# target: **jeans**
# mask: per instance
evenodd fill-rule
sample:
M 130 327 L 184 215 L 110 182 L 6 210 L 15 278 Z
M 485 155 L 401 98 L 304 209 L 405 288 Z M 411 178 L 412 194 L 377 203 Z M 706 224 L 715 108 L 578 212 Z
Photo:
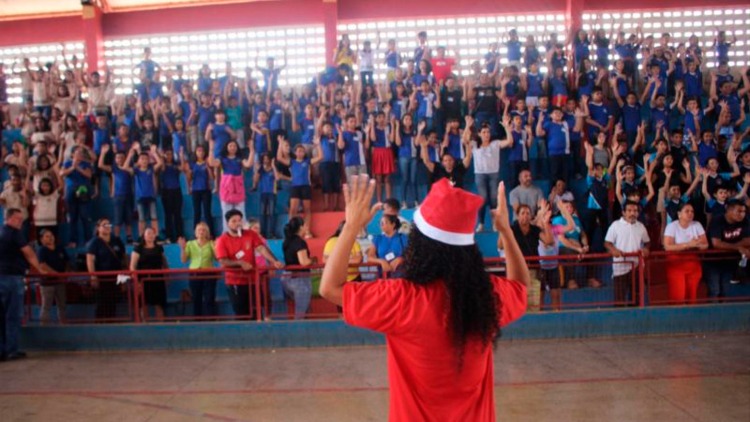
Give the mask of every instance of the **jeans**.
M 401 177 L 401 185 L 402 199 L 404 204 L 408 204 L 409 198 L 408 191 L 410 186 L 413 194 L 413 201 L 418 202 L 418 187 L 416 178 L 417 176 L 417 162 L 416 158 L 404 157 L 399 157 L 398 159 L 399 169 Z
M 40 320 L 43 324 L 51 322 L 51 310 L 54 303 L 57 307 L 58 322 L 60 323 L 64 322 L 66 309 L 66 286 L 63 282 L 59 284 L 49 285 L 42 285 L 41 289 L 42 305 L 40 315 Z
M 193 303 L 193 316 L 213 316 L 217 314 L 215 297 L 216 295 L 216 288 L 217 280 L 198 279 L 200 280 L 189 280 L 189 286 L 191 291 Z
M 233 310 L 234 314 L 238 316 L 250 316 L 250 291 L 248 285 L 226 285 L 228 297 Z
M 282 281 L 282 285 L 285 292 L 286 296 L 294 300 L 294 319 L 303 319 L 305 316 L 310 305 L 312 292 L 312 284 L 309 275 L 305 277 L 293 278 L 284 278 Z
M 483 225 L 485 220 L 486 212 L 488 208 L 494 209 L 497 205 L 497 192 L 499 181 L 499 173 L 478 174 L 478 172 L 475 176 L 475 180 L 478 192 L 481 197 L 484 198 L 484 203 L 480 209 L 479 214 L 479 223 Z
M 212 202 L 212 195 L 210 190 L 201 190 L 197 191 L 193 191 L 192 194 L 193 211 L 194 215 L 193 221 L 195 225 L 202 220 L 206 222 L 212 235 L 216 237 L 219 234 L 214 231 L 214 221 L 211 208 Z
M 19 339 L 22 319 L 24 287 L 23 276 L 17 275 L 0 275 L 0 329 L 0 354 L 5 357 L 19 352 Z
M 182 215 L 182 191 L 179 189 L 162 189 L 162 202 L 164 209 L 164 220 L 166 237 L 172 242 L 176 242 L 177 238 L 183 236 L 184 226 Z
M 704 272 L 708 289 L 708 298 L 719 298 L 725 296 L 736 268 L 736 264 L 723 262 L 713 262 L 715 263 L 706 264 Z
M 245 204 L 244 202 L 240 203 L 230 203 L 221 201 L 220 203 L 222 212 L 221 218 L 223 226 L 223 230 L 225 233 L 228 229 L 226 220 L 225 216 L 228 211 L 233 210 L 239 210 L 242 214 L 246 220 Z
M 267 239 L 271 239 L 276 237 L 275 232 L 275 211 L 276 195 L 272 193 L 261 193 L 260 198 L 261 234 Z
M 71 193 L 66 196 L 65 200 L 68 213 L 68 219 L 70 234 L 70 241 L 77 244 L 84 243 L 93 234 L 92 229 L 93 225 L 91 217 L 91 212 L 90 201 L 83 202 L 79 200 Z M 83 231 L 83 238 L 79 238 L 78 225 L 79 221 L 81 223 Z
M 361 73 L 360 71 L 360 76 L 361 82 L 363 86 L 368 85 L 374 86 L 373 73 L 373 71 L 362 71 Z

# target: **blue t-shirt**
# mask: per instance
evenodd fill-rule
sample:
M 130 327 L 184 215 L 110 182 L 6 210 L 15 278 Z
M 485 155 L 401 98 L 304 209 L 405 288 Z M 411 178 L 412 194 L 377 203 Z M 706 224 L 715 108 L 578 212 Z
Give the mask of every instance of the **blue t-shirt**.
M 187 137 L 185 132 L 178 132 L 176 131 L 172 133 L 172 150 L 175 156 L 178 157 L 180 150 L 187 151 Z
M 434 93 L 429 93 L 425 95 L 421 92 L 417 92 L 416 99 L 418 105 L 416 114 L 418 119 L 430 118 L 434 116 L 434 102 L 436 97 Z
M 543 95 L 543 88 L 542 81 L 544 80 L 544 76 L 539 72 L 535 74 L 531 73 L 527 73 L 527 85 L 528 83 L 527 96 L 530 97 L 538 97 Z
M 101 152 L 102 146 L 105 144 L 110 144 L 110 133 L 108 128 L 101 128 L 97 127 L 93 129 L 93 150 L 98 156 Z
M 195 162 L 190 164 L 192 177 L 191 180 L 191 188 L 193 192 L 197 192 L 209 190 L 209 176 L 208 172 L 209 170 L 206 162 L 199 163 Z
M 148 59 L 140 62 L 138 66 L 144 73 L 147 79 L 153 79 L 155 74 L 155 70 L 157 65 L 155 61 Z
M 129 172 L 121 169 L 116 164 L 112 166 L 112 173 L 114 185 L 114 197 L 127 197 L 133 195 L 132 176 Z
M 623 132 L 632 134 L 636 133 L 641 122 L 641 118 L 640 105 L 638 104 L 632 106 L 626 103 L 622 106 L 621 120 L 623 127 Z
M 511 40 L 507 42 L 507 58 L 509 62 L 520 61 L 522 56 L 521 51 L 521 42 L 517 40 Z
M 401 145 L 399 146 L 398 155 L 401 158 L 412 158 L 416 157 L 416 149 L 413 145 L 413 139 L 415 135 L 412 133 L 407 133 L 402 131 L 400 135 L 401 137 Z
M 312 144 L 315 131 L 315 121 L 312 119 L 308 119 L 303 116 L 299 120 L 299 124 L 301 128 L 302 132 L 301 137 L 301 144 Z
M 564 77 L 560 78 L 555 77 L 550 80 L 551 92 L 552 96 L 568 96 L 567 82 Z
M 213 81 L 213 79 L 209 77 L 200 76 L 197 80 L 198 90 L 202 93 L 210 91 Z
M 164 164 L 164 168 L 161 174 L 161 178 L 163 189 L 174 190 L 180 189 L 180 176 L 181 172 L 178 164 L 173 162 L 172 164 Z
M 283 110 L 281 106 L 274 103 L 270 105 L 269 114 L 269 121 L 268 125 L 271 131 L 278 130 L 282 129 L 283 118 Z
M 590 71 L 586 72 L 585 77 L 585 84 L 579 84 L 578 95 L 579 98 L 584 95 L 591 97 L 594 88 L 597 77 L 597 73 L 591 69 Z
M 66 192 L 74 192 L 81 186 L 89 186 L 90 179 L 86 177 L 82 174 L 76 170 L 65 177 L 65 186 Z M 84 170 L 91 169 L 91 164 L 83 160 L 78 166 L 79 168 Z M 73 161 L 69 159 L 64 162 L 63 166 L 64 170 L 73 167 Z
M 395 69 L 398 67 L 399 63 L 399 53 L 396 51 L 389 51 L 386 53 L 385 60 L 386 64 L 389 70 L 390 69 Z
M 651 121 L 650 123 L 652 131 L 656 128 L 658 123 L 661 122 L 663 127 L 668 128 L 669 126 L 669 110 L 667 106 L 661 108 L 657 108 L 651 107 Z
M 296 159 L 293 159 L 290 166 L 291 178 L 292 178 L 291 183 L 293 187 L 308 186 L 310 185 L 310 159 L 305 159 L 301 162 Z
M 219 156 L 223 150 L 226 144 L 231 140 L 231 136 L 227 130 L 228 126 L 225 124 L 221 124 L 215 123 L 212 128 L 211 132 L 214 143 L 214 150 L 213 152 L 215 157 Z
M 589 103 L 589 110 L 591 119 L 603 126 L 606 126 L 608 122 L 611 115 L 609 110 L 607 106 L 603 103 L 598 104 L 594 103 Z
M 365 159 L 363 145 L 363 136 L 362 132 L 357 130 L 356 132 L 343 131 L 343 137 L 345 145 L 344 150 L 344 162 L 345 166 L 357 166 L 365 164 Z
M 253 139 L 255 152 L 259 154 L 263 154 L 269 151 L 270 147 L 269 146 L 267 131 L 268 128 L 264 125 L 258 123 L 260 130 L 264 133 L 260 134 L 254 131 L 254 137 Z
M 635 60 L 639 46 L 631 43 L 624 44 L 616 44 L 615 49 L 616 53 L 624 60 Z
M 155 198 L 154 173 L 153 166 L 149 165 L 145 171 L 137 167 L 134 168 L 135 196 L 137 201 L 144 199 L 151 199 Z
M 569 130 L 567 122 L 563 121 L 559 123 L 556 123 L 550 120 L 543 123 L 543 127 L 546 133 L 548 145 L 549 156 L 556 156 L 565 155 L 570 153 L 570 143 Z
M 577 215 L 573 215 L 573 219 L 576 227 L 571 230 L 564 233 L 564 238 L 580 242 L 581 240 L 582 226 L 580 220 Z M 551 222 L 551 225 L 556 226 L 567 226 L 567 222 L 563 216 L 559 215 L 554 217 Z M 563 247 L 562 242 L 559 242 L 559 246 Z
M 685 94 L 687 98 L 694 97 L 701 97 L 703 89 L 702 76 L 701 72 L 698 70 L 694 73 L 688 72 L 684 74 L 683 79 L 685 87 Z
M 563 113 L 563 120 L 568 124 L 570 140 L 573 141 L 581 141 L 581 131 L 575 131 L 574 129 L 576 125 L 576 121 L 577 119 L 574 112 L 567 112 L 567 111 Z
M 523 162 L 528 161 L 528 153 L 526 144 L 525 140 L 527 136 L 527 132 L 523 131 L 521 132 L 515 131 L 511 131 L 511 135 L 514 141 L 512 146 L 508 157 L 508 161 L 513 162 Z
M 719 42 L 721 43 L 717 43 L 716 47 L 717 61 L 721 62 L 724 61 L 729 61 L 729 48 L 731 47 L 731 43 L 725 42 Z
M 337 142 L 336 138 L 332 137 L 321 137 L 320 142 L 321 148 L 323 152 L 322 162 L 339 162 Z
M 453 157 L 457 159 L 462 159 L 464 156 L 464 151 L 462 147 L 461 140 L 462 137 L 460 133 L 458 134 L 449 133 L 448 136 L 449 144 L 448 142 L 447 152 Z
M 235 156 L 234 158 L 226 157 L 220 157 L 221 165 L 223 173 L 227 175 L 236 176 L 240 176 L 242 173 L 242 163 L 240 158 Z
M 198 130 L 204 135 L 209 124 L 214 122 L 215 109 L 216 108 L 212 106 L 206 107 L 199 105 L 197 109 L 198 125 Z
M 387 260 L 390 262 L 397 258 L 402 257 L 408 244 L 408 238 L 403 234 L 399 233 L 395 233 L 390 237 L 385 236 L 387 235 L 381 234 L 375 235 L 373 238 L 373 245 L 376 250 L 378 258 Z
M 577 64 L 582 62 L 582 60 L 589 57 L 590 53 L 590 48 L 589 50 L 590 43 L 588 39 L 581 41 L 577 36 L 574 40 L 575 61 Z
M 275 175 L 273 169 L 267 170 L 262 167 L 259 170 L 258 188 L 261 194 L 276 194 L 275 185 Z

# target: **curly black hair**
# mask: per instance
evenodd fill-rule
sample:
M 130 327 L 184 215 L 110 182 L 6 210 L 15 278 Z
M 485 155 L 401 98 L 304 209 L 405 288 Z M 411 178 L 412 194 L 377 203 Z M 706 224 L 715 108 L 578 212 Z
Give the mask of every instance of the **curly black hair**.
M 462 362 L 464 347 L 470 338 L 479 338 L 484 345 L 494 344 L 500 334 L 499 317 L 502 304 L 501 298 L 496 295 L 484 266 L 482 256 L 476 245 L 460 246 L 449 245 L 429 238 L 419 231 L 417 227 L 412 225 L 404 258 L 405 279 L 422 286 L 441 281 L 446 285 L 450 304 L 450 332 L 460 366 Z

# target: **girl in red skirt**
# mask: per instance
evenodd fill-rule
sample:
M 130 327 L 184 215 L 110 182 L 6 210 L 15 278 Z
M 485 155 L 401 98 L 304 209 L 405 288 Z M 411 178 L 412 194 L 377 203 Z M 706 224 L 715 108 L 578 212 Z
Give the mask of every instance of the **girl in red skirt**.
M 372 117 L 368 123 L 368 137 L 373 147 L 372 154 L 372 171 L 376 181 L 376 201 L 381 202 L 391 197 L 391 188 L 390 175 L 395 172 L 395 168 L 393 152 L 391 146 L 394 140 L 394 129 L 390 126 L 394 123 L 389 123 L 383 110 L 375 114 L 374 121 Z M 385 198 L 381 197 L 383 184 L 385 184 Z

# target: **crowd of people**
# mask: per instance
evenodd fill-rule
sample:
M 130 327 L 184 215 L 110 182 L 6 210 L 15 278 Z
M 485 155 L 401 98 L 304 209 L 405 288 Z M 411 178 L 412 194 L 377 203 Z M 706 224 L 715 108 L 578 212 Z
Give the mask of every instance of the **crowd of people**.
M 182 65 L 163 69 L 145 47 L 132 94 L 116 95 L 111 71 L 91 69 L 63 52 L 65 63 L 34 64 L 25 57 L 8 69 L 0 66 L 0 92 L 4 181 L 0 204 L 7 210 L 18 210 L 22 218 L 21 236 L 39 241 L 40 250 L 59 248 L 63 221 L 69 226 L 68 248 L 86 245 L 90 270 L 164 268 L 162 242 L 180 243 L 192 268 L 210 267 L 206 246 L 222 233 L 241 233 L 242 219 L 256 218 L 259 234 L 248 246 L 276 237 L 277 193 L 289 192 L 288 216 L 295 229 L 285 235 L 285 261 L 304 266 L 313 261 L 303 241 L 321 233 L 311 233 L 313 191 L 320 189 L 323 210 L 340 210 L 341 183 L 366 173 L 377 181 L 375 202 L 395 198 L 396 209 L 418 206 L 431 185 L 441 179 L 477 192 L 485 199 L 476 231 L 485 232 L 486 210 L 496 207 L 498 181 L 508 181 L 515 234 L 526 256 L 585 255 L 600 245 L 620 260 L 628 253 L 661 246 L 669 251 L 724 249 L 748 255 L 750 237 L 745 214 L 750 183 L 750 153 L 746 114 L 749 87 L 748 68 L 729 69 L 730 35 L 718 30 L 710 48 L 692 36 L 687 44 L 675 44 L 668 33 L 655 36 L 597 28 L 522 40 L 514 29 L 464 70 L 457 52 L 430 43 L 427 32 L 419 32 L 412 55 L 391 39 L 381 51 L 380 40 L 357 47 L 342 35 L 331 65 L 299 89 L 279 87 L 279 77 L 286 67 L 270 56 L 262 67 L 244 69 L 244 77 L 235 74 L 229 61 L 222 73 L 204 65 L 197 75 L 187 75 Z M 381 235 L 366 256 L 386 271 L 398 271 L 398 252 L 406 249 L 397 217 L 383 217 Z M 696 257 L 669 266 L 670 299 L 694 302 L 702 265 Z M 554 262 L 543 262 L 536 276 L 552 289 L 602 286 L 599 275 L 579 269 L 554 277 Z M 711 297 L 723 296 L 733 275 L 720 263 L 703 266 Z M 23 105 L 15 111 L 7 104 L 6 80 L 12 75 L 21 77 Z M 191 199 L 197 240 L 184 230 L 182 175 Z M 228 240 L 215 244 L 214 257 L 225 266 L 247 267 L 226 250 Z M 113 215 L 103 215 L 92 207 L 107 192 Z M 160 287 L 148 294 L 160 317 L 165 295 Z M 50 271 L 64 271 L 59 254 L 44 253 Z M 586 179 L 586 198 L 577 197 L 567 187 Z M 625 279 L 633 264 L 614 266 L 614 281 Z M 210 204 L 217 194 L 222 210 L 219 228 Z M 258 191 L 260 208 L 247 209 L 248 193 Z M 709 69 L 705 49 L 715 48 L 715 66 Z M 213 294 L 197 287 L 193 294 L 210 302 Z M 138 246 L 126 263 L 124 241 Z M 544 193 L 533 180 L 549 180 L 552 190 Z M 305 288 L 291 281 L 286 290 L 306 295 Z M 157 217 L 157 197 L 163 208 L 163 228 Z M 386 65 L 385 75 L 376 75 L 378 62 Z M 270 263 L 282 264 L 264 248 Z M 247 296 L 236 288 L 229 298 Z M 101 317 L 113 315 L 103 307 Z M 50 289 L 49 298 L 62 294 Z

